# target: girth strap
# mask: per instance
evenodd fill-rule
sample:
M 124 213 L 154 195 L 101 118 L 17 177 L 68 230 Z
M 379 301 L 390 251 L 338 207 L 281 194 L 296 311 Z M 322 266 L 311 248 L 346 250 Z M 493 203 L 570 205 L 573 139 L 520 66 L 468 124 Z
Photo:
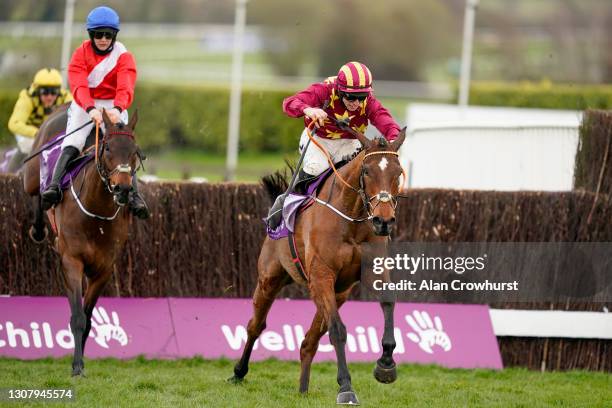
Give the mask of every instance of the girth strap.
M 296 268 L 304 280 L 308 282 L 308 279 L 298 253 L 294 235 L 290 230 L 288 233 L 288 240 L 290 251 L 292 257 L 292 261 L 296 267 Z

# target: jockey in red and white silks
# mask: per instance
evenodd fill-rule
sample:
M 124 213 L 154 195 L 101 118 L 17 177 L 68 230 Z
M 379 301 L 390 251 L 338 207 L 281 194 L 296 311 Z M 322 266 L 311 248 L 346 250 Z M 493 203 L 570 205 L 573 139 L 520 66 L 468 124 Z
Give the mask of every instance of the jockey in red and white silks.
M 95 109 L 99 111 L 103 108 L 109 111 L 109 115 L 119 116 L 120 120 L 127 124 L 128 119 L 127 108 L 132 104 L 137 73 L 134 58 L 122 43 L 115 41 L 111 52 L 104 55 L 97 54 L 91 45 L 91 40 L 87 40 L 78 48 L 73 55 L 68 68 L 69 83 L 74 99 L 68 110 L 68 119 L 66 132 L 69 133 L 90 120 L 90 112 Z M 92 128 L 93 123 L 64 138 L 62 147 L 72 146 L 81 151 Z
M 92 10 L 87 17 L 87 29 L 90 39 L 83 42 L 74 52 L 68 67 L 68 75 L 69 83 L 74 99 L 67 111 L 67 135 L 62 142 L 62 152 L 56 164 L 50 185 L 42 194 L 43 208 L 47 209 L 61 201 L 62 194 L 60 184 L 68 163 L 81 152 L 95 122 L 104 130 L 101 110 L 105 109 L 111 123 L 128 122 L 128 109 L 133 102 L 135 85 L 137 76 L 136 64 L 133 56 L 121 42 L 116 41 L 119 30 L 119 16 L 112 8 L 101 6 Z M 137 183 L 134 175 L 129 201 L 130 210 L 140 218 L 148 218 L 149 212 L 144 201 L 137 191 Z M 94 122 L 80 129 L 78 129 L 90 120 Z

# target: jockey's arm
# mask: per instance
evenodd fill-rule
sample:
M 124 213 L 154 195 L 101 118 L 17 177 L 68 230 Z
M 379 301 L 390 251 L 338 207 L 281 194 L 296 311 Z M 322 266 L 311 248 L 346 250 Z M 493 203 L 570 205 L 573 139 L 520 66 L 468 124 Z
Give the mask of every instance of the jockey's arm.
M 113 103 L 116 108 L 120 112 L 129 108 L 133 102 L 135 85 L 137 77 L 137 73 L 135 61 L 131 53 L 127 52 L 122 55 L 118 60 L 117 85 L 115 97 Z
M 283 110 L 288 116 L 297 118 L 304 116 L 304 109 L 309 108 L 321 108 L 325 103 L 329 95 L 329 92 L 327 86 L 323 84 L 316 83 L 304 90 L 283 100 Z
M 8 128 L 13 134 L 33 138 L 38 130 L 37 126 L 29 125 L 27 123 L 29 118 L 32 113 L 34 107 L 30 98 L 26 91 L 22 90 L 16 103 L 13 111 L 8 123 Z
M 89 90 L 87 66 L 85 61 L 84 54 L 81 45 L 73 54 L 68 67 L 68 76 L 71 92 L 76 103 L 85 110 L 95 106 L 94 101 Z
M 386 108 L 374 97 L 370 97 L 366 108 L 366 112 L 369 120 L 382 134 L 388 141 L 392 141 L 396 138 L 400 131 L 400 127 Z

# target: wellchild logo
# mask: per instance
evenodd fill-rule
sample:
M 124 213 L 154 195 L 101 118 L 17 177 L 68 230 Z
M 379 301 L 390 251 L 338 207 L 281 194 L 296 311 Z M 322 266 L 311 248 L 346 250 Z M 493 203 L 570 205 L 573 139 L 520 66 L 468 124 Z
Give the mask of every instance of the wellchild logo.
M 70 328 L 55 330 L 49 322 L 31 322 L 28 328 L 24 328 L 16 327 L 12 321 L 6 321 L 0 324 L 0 348 L 6 347 L 11 348 L 19 348 L 74 349 L 74 338 Z M 94 338 L 95 342 L 101 347 L 108 349 L 110 340 L 114 340 L 122 347 L 128 345 L 128 337 L 125 331 L 120 325 L 119 317 L 116 311 L 112 311 L 110 318 L 104 307 L 97 307 L 93 309 L 92 318 L 92 329 L 89 336 Z
M 122 346 L 126 346 L 128 342 L 128 338 L 126 332 L 120 325 L 118 314 L 114 311 L 111 312 L 112 322 L 104 308 L 100 306 L 94 308 L 91 321 L 92 329 L 89 336 L 94 338 L 97 344 L 104 348 L 109 349 L 108 341 L 112 339 L 117 341 Z
M 427 311 L 420 312 L 415 309 L 413 316 L 409 315 L 404 316 L 406 321 L 416 333 L 408 333 L 407 337 L 414 342 L 417 343 L 422 350 L 429 354 L 433 354 L 434 352 L 432 348 L 434 345 L 438 345 L 446 352 L 450 351 L 452 347 L 451 341 L 448 335 L 444 331 L 440 317 L 435 315 L 433 323 Z
M 418 345 L 423 352 L 434 355 L 434 345 L 438 346 L 445 352 L 451 351 L 452 346 L 451 339 L 443 329 L 442 322 L 439 316 L 435 316 L 432 322 L 428 312 L 415 310 L 412 314 L 405 315 L 405 319 L 412 331 L 405 332 L 396 326 L 394 332 L 396 343 L 395 354 L 403 354 L 407 351 L 404 341 L 404 336 Z M 255 351 L 260 347 L 268 351 L 290 351 L 299 350 L 305 334 L 304 327 L 299 324 L 292 325 L 284 324 L 281 332 L 266 329 L 255 343 L 254 347 Z M 347 338 L 346 345 L 348 353 L 359 353 L 364 354 L 381 352 L 381 337 L 374 326 L 356 326 L 353 328 L 347 327 Z M 229 347 L 235 351 L 242 350 L 247 340 L 248 334 L 245 326 L 239 324 L 233 329 L 228 325 L 223 324 L 221 330 Z M 326 338 L 319 343 L 318 353 L 330 353 L 335 350 Z

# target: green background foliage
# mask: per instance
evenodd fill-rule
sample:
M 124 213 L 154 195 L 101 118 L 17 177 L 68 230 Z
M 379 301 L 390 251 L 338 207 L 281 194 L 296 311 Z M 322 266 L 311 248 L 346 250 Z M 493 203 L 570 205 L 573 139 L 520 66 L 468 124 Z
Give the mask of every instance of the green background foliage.
M 169 147 L 197 149 L 209 153 L 225 153 L 228 122 L 229 90 L 221 88 L 183 86 L 169 86 L 144 84 L 137 87 L 135 99 L 132 109 L 139 108 L 139 122 L 137 128 L 139 143 L 144 149 L 151 151 Z M 503 106 L 557 109 L 583 110 L 588 108 L 601 109 L 612 109 L 612 85 L 603 86 L 554 84 L 548 82 L 526 83 L 474 83 L 471 88 L 470 103 L 476 105 Z M 292 152 L 296 150 L 299 136 L 303 127 L 303 120 L 290 118 L 282 112 L 282 100 L 292 94 L 294 90 L 270 90 L 244 89 L 242 96 L 242 106 L 240 132 L 240 149 L 244 152 Z M 18 89 L 2 89 L 0 93 L 0 121 L 3 125 L 0 131 L 0 145 L 14 144 L 13 139 L 8 130 L 7 123 L 17 97 Z M 401 103 L 390 100 L 384 102 L 394 113 L 398 121 L 403 122 Z
M 471 85 L 470 90 L 469 103 L 473 105 L 498 106 L 533 108 L 579 110 L 592 109 L 612 109 L 612 85 L 590 85 L 554 84 L 548 81 L 540 82 L 522 82 L 512 83 L 490 82 L 476 82 Z

